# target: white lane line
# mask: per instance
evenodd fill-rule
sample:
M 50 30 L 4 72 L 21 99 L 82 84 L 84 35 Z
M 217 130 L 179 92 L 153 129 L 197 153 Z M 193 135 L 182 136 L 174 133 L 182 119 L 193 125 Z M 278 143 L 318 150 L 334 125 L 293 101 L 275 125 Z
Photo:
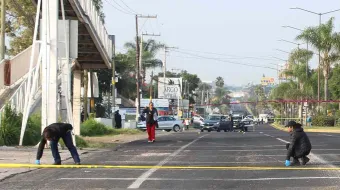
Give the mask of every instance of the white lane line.
M 151 176 L 154 172 L 158 170 L 158 168 L 151 168 L 151 169 L 147 171 L 144 173 L 133 182 L 128 188 L 129 189 L 135 189 L 139 188 L 142 183 Z M 167 163 L 171 159 L 176 156 L 183 150 L 200 139 L 208 135 L 209 134 L 205 135 L 204 135 L 198 138 L 183 146 L 174 152 L 166 158 L 160 162 L 155 166 L 159 167 L 157 166 L 162 166 Z
M 259 132 L 261 134 L 264 132 Z
M 278 140 L 285 143 L 289 143 L 289 141 L 284 140 L 280 138 L 275 138 Z
M 322 135 L 330 137 L 333 137 L 333 135 L 325 134 L 320 134 Z
M 272 137 L 274 138 L 275 137 L 267 134 L 264 134 L 265 136 Z
M 192 179 L 188 178 L 60 178 L 57 180 L 125 180 L 125 181 L 142 179 L 144 181 L 263 181 L 282 180 L 299 180 L 326 179 L 340 179 L 340 177 L 335 177 L 329 176 L 331 177 L 292 177 L 272 178 L 246 178 L 248 179 L 241 178 L 237 179 L 223 178 L 196 178 Z

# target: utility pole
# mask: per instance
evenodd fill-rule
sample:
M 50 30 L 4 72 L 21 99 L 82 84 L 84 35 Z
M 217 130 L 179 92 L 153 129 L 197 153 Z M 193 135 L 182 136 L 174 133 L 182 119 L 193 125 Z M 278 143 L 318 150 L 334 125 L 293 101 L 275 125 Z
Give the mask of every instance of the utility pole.
M 153 70 L 151 74 L 150 85 L 150 103 L 152 100 L 153 86 Z
M 115 116 L 112 108 L 115 108 L 116 107 L 115 100 L 115 95 L 116 97 L 115 90 L 115 81 L 116 83 L 115 76 L 115 35 L 110 35 L 109 37 L 111 38 L 113 45 L 113 50 L 112 67 L 112 104 L 110 112 L 112 113 L 112 126 L 114 129 L 116 125 L 115 122 Z M 114 111 L 116 111 L 115 109 Z
M 138 122 L 140 107 L 140 64 L 142 63 L 139 63 L 140 55 L 139 39 L 138 24 L 138 18 L 157 18 L 157 14 L 156 16 L 151 16 L 135 15 L 136 29 L 136 67 L 137 85 L 137 90 L 136 113 L 136 122 Z
M 5 57 L 5 11 L 6 13 L 5 6 L 5 0 L 1 0 L 1 43 L 0 48 L 1 48 L 0 52 L 1 56 L 0 54 L 0 60 L 3 60 Z

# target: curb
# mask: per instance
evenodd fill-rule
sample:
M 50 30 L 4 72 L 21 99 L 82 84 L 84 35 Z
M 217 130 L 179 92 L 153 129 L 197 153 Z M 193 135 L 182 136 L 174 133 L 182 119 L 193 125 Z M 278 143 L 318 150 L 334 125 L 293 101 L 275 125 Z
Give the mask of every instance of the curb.
M 340 134 L 340 129 L 336 130 L 338 129 L 336 129 L 332 131 L 331 129 L 331 131 L 320 129 L 307 128 L 303 127 L 305 132 L 314 133 L 325 133 Z M 271 124 L 273 125 L 269 125 L 272 127 L 279 130 L 287 132 L 288 131 L 284 128 L 276 125 L 277 124 Z

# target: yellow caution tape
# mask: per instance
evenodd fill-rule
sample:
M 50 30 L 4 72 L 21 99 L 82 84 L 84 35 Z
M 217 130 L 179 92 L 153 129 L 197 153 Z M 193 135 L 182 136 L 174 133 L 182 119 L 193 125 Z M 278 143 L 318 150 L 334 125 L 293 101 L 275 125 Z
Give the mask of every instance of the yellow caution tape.
M 145 165 L 145 166 L 123 165 L 45 165 L 25 164 L 0 164 L 0 168 L 56 168 L 60 169 L 65 168 L 94 168 L 117 169 L 168 169 L 172 170 L 176 169 L 207 170 L 340 170 L 340 167 L 276 167 L 254 166 L 149 166 Z

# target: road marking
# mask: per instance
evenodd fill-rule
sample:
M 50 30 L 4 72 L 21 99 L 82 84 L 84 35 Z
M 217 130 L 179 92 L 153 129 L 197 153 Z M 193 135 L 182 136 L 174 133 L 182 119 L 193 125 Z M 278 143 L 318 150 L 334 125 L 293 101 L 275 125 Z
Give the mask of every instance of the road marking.
M 77 168 L 81 169 L 84 168 L 89 169 L 87 168 L 95 169 L 99 168 L 104 169 L 150 169 L 142 175 L 138 179 L 145 181 L 144 179 L 147 179 L 151 175 L 149 171 L 155 171 L 159 169 L 168 170 L 323 170 L 327 171 L 328 170 L 332 170 L 339 171 L 340 167 L 278 167 L 256 166 L 173 166 L 155 165 L 157 166 L 151 165 L 113 165 L 45 165 L 23 164 L 0 164 L 0 168 L 54 168 L 58 169 L 73 168 L 71 169 Z M 143 175 L 147 173 L 148 175 Z
M 278 140 L 285 143 L 289 143 L 289 141 L 284 140 L 280 138 L 275 138 Z
M 182 178 L 146 178 L 142 180 L 149 181 L 263 181 L 282 180 L 300 180 L 319 179 L 340 179 L 340 177 L 283 177 L 281 178 L 241 178 L 237 179 L 223 178 L 220 179 L 216 178 L 192 178 L 194 179 Z M 126 181 L 139 179 L 141 178 L 60 178 L 57 180 L 124 180 Z
M 330 137 L 333 137 L 333 135 L 325 134 L 320 134 L 322 135 Z
M 198 138 L 183 146 L 171 154 L 166 158 L 162 161 L 160 162 L 154 167 L 144 173 L 137 179 L 127 188 L 132 189 L 134 189 L 139 188 L 142 183 L 156 171 L 157 171 L 158 168 L 156 167 L 160 167 L 167 163 L 171 159 L 177 155 L 183 150 L 200 139 L 208 135 L 209 134 L 205 135 L 204 135 Z
M 275 138 L 273 136 L 266 134 L 264 134 L 266 136 Z

